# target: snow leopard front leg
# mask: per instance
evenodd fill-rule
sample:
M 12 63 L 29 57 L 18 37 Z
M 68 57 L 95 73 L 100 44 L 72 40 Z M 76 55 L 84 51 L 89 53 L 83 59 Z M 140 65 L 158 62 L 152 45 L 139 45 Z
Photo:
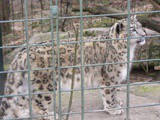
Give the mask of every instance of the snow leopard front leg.
M 111 72 L 111 74 L 109 75 L 107 74 L 105 69 L 109 69 L 107 68 L 111 66 L 109 64 L 108 66 L 104 66 L 101 71 L 102 79 L 101 83 L 101 87 L 107 87 L 108 85 L 108 87 L 109 88 L 103 88 L 101 91 L 102 97 L 104 108 L 104 110 L 108 113 L 112 115 L 116 115 L 124 113 L 124 110 L 119 108 L 123 107 L 122 106 L 123 102 L 118 99 L 116 93 L 117 95 L 117 87 L 115 87 L 113 86 L 115 85 L 119 84 L 118 83 L 117 79 L 119 78 L 114 75 L 116 74 Z M 109 85 L 110 86 L 112 86 L 114 87 L 109 87 Z
M 36 120 L 52 120 L 54 119 L 54 115 L 53 102 L 54 101 L 53 94 L 48 92 L 53 92 L 55 88 L 55 91 L 57 91 L 58 87 L 57 89 L 57 82 L 55 81 L 53 82 L 52 76 L 52 72 L 51 70 L 47 70 L 39 71 L 41 70 L 37 71 L 39 70 L 31 72 L 31 78 L 33 78 L 31 83 L 32 89 L 32 93 L 38 93 L 39 91 L 39 94 L 32 95 L 32 108 L 34 112 L 35 115 L 43 115 L 47 117 L 36 118 L 38 119 Z M 56 112 L 56 119 L 58 119 L 58 115 Z M 47 93 L 49 94 L 41 94 L 41 92 L 44 93 L 42 92 Z M 54 89 L 53 86 L 55 87 Z M 53 85 L 54 83 L 55 85 Z

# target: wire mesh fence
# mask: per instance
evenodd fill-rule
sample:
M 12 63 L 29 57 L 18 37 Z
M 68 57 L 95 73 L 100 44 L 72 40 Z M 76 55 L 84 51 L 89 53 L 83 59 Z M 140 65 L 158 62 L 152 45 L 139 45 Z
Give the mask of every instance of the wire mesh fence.
M 149 57 L 142 54 L 139 55 L 136 60 L 130 61 L 130 42 L 133 38 L 130 36 L 126 36 L 127 42 L 127 61 L 108 63 L 110 62 L 85 63 L 85 58 L 84 54 L 86 50 L 84 44 L 89 43 L 104 42 L 116 40 L 122 40 L 125 38 L 107 39 L 99 39 L 101 40 L 90 39 L 90 35 L 96 37 L 98 33 L 92 32 L 86 32 L 86 28 L 99 27 L 111 27 L 114 23 L 118 21 L 116 18 L 127 18 L 127 33 L 130 33 L 131 16 L 134 15 L 145 17 L 149 14 L 154 15 L 159 15 L 160 10 L 152 10 L 153 6 L 150 4 L 140 4 L 141 1 L 135 2 L 128 0 L 120 2 L 116 1 L 112 4 L 104 0 L 100 1 L 84 0 L 75 1 L 63 0 L 60 1 L 56 0 L 10 0 L 10 16 L 8 19 L 0 21 L 1 27 L 2 29 L 0 37 L 2 44 L 0 48 L 3 52 L 3 61 L 1 65 L 5 65 L 0 68 L 0 74 L 5 76 L 1 78 L 1 93 L 0 98 L 2 99 L 7 98 L 8 100 L 11 98 L 16 98 L 24 96 L 28 96 L 28 106 L 29 118 L 25 118 L 18 116 L 11 118 L 6 118 L 10 120 L 15 119 L 23 120 L 21 119 L 40 119 L 44 118 L 48 120 L 64 119 L 66 115 L 72 116 L 71 119 L 78 119 L 84 120 L 89 118 L 84 117 L 90 113 L 92 114 L 90 115 L 106 111 L 99 108 L 97 109 L 86 109 L 86 98 L 86 92 L 100 90 L 106 88 L 119 88 L 126 87 L 126 96 L 122 99 L 126 99 L 126 104 L 121 108 L 113 108 L 113 110 L 117 110 L 122 109 L 126 110 L 125 115 L 126 120 L 129 120 L 131 115 L 130 109 L 135 108 L 159 106 L 159 102 L 150 104 L 145 104 L 131 105 L 132 98 L 130 96 L 131 86 L 139 86 L 151 84 L 159 85 L 159 81 L 158 77 L 155 81 L 146 81 L 135 83 L 130 81 L 130 73 L 131 63 L 140 64 L 147 73 L 149 68 L 153 63 L 158 66 L 160 60 L 159 55 L 160 53 L 153 54 L 148 52 Z M 103 87 L 103 86 L 86 87 L 85 84 L 86 78 L 84 78 L 87 68 L 93 69 L 100 66 L 114 65 L 115 64 L 127 64 L 127 72 L 126 83 L 122 84 L 117 84 Z M 3 94 L 4 81 L 5 81 L 9 72 L 14 74 L 19 73 L 26 74 L 26 88 L 29 92 L 23 92 L 16 94 L 14 92 L 11 94 Z M 35 67 L 31 61 L 31 48 L 43 48 L 43 46 L 49 46 L 53 48 L 50 52 L 51 61 L 51 66 L 45 67 Z M 52 71 L 52 81 L 53 87 L 51 91 L 33 91 L 33 82 L 32 74 L 36 71 L 41 71 L 45 72 Z M 52 114 L 47 113 L 42 115 L 40 114 L 34 114 L 35 108 L 33 108 L 33 101 L 35 95 L 52 95 L 53 105 L 49 105 L 52 109 Z M 72 69 L 72 73 L 80 69 L 80 77 L 79 88 L 74 87 L 70 89 L 63 89 L 62 80 L 62 73 L 67 69 Z M 62 46 L 66 46 L 68 45 L 75 46 L 74 51 L 76 54 L 76 45 L 80 46 L 80 51 L 77 53 L 80 57 L 80 64 L 76 64 L 76 61 L 71 64 L 62 65 L 64 61 L 60 58 L 63 51 L 61 51 Z M 26 65 L 25 69 L 10 69 L 12 58 L 23 49 L 26 49 Z M 65 101 L 70 102 L 71 100 L 66 100 L 65 94 L 69 95 L 74 94 L 78 94 L 79 105 L 80 109 L 71 112 L 71 108 L 67 111 L 62 109 Z M 113 7 L 119 5 L 118 9 L 122 12 L 114 11 L 108 14 L 106 10 L 100 14 L 98 10 L 92 11 L 95 9 L 87 9 L 87 6 L 94 8 L 98 3 L 108 5 Z M 151 44 L 153 44 L 153 40 L 157 39 L 155 44 L 159 43 L 160 34 L 144 36 L 148 40 L 153 39 Z M 10 33 L 2 32 L 6 30 L 2 24 L 9 23 L 10 29 Z M 148 48 L 154 50 L 159 48 L 159 46 L 152 46 Z M 74 83 L 75 76 L 71 75 L 72 79 L 70 84 Z M 73 116 L 79 114 L 78 118 Z M 46 118 L 44 117 L 50 116 L 52 118 Z M 43 42 L 47 40 L 52 42 Z M 54 84 L 57 79 L 58 83 Z M 69 31 L 64 34 L 64 31 Z M 144 49 L 140 51 L 147 51 Z M 45 80 L 50 79 L 46 77 Z M 138 19 L 144 21 L 144 19 Z M 155 22 L 153 18 L 152 22 Z M 147 23 L 144 23 L 145 27 Z M 37 42 L 36 39 L 40 39 Z M 73 55 L 72 57 L 77 57 Z M 35 51 L 35 53 L 39 51 Z

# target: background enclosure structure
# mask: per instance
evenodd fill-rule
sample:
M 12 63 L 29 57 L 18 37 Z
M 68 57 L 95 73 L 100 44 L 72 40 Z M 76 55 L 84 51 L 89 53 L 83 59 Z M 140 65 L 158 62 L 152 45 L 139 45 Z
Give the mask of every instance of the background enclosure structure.
M 70 44 L 74 45 L 79 43 L 81 46 L 81 66 L 67 66 L 63 67 L 59 65 L 58 68 L 58 74 L 60 74 L 60 70 L 64 68 L 80 68 L 82 72 L 81 73 L 81 79 L 82 77 L 81 85 L 81 89 L 72 90 L 64 91 L 60 89 L 58 93 L 53 92 L 54 99 L 56 99 L 56 93 L 58 96 L 58 101 L 55 100 L 54 111 L 57 111 L 55 106 L 58 105 L 59 109 L 58 108 L 59 119 L 61 120 L 63 115 L 72 114 L 72 115 L 76 114 L 80 114 L 82 120 L 84 120 L 87 113 L 103 112 L 104 111 L 99 109 L 97 110 L 93 110 L 85 111 L 85 92 L 91 90 L 101 89 L 100 87 L 88 88 L 84 88 L 84 80 L 83 76 L 84 72 L 84 67 L 107 65 L 107 63 L 104 63 L 84 65 L 83 60 L 83 42 L 84 44 L 83 37 L 87 34 L 83 32 L 85 28 L 93 27 L 97 27 L 99 25 L 88 26 L 98 21 L 103 21 L 101 18 L 107 17 L 109 20 L 105 21 L 109 23 L 104 27 L 109 26 L 108 27 L 116 21 L 114 16 L 124 16 L 128 18 L 128 26 L 130 21 L 130 16 L 134 14 L 140 15 L 153 14 L 159 14 L 159 10 L 154 10 L 147 11 L 136 9 L 138 5 L 134 2 L 130 0 L 125 1 L 120 7 L 122 11 L 127 11 L 124 13 L 118 11 L 114 11 L 113 14 L 106 13 L 100 14 L 102 13 L 95 13 L 89 14 L 90 11 L 86 8 L 87 5 L 91 5 L 91 3 L 98 4 L 102 4 L 109 5 L 105 0 L 98 3 L 100 1 L 94 1 L 90 0 L 89 2 L 85 0 L 74 1 L 62 0 L 64 1 L 52 0 L 47 0 L 45 1 L 41 0 L 37 0 L 35 4 L 35 0 L 10 0 L 10 17 L 5 20 L 2 19 L 0 22 L 1 26 L 6 23 L 10 23 L 10 28 L 9 32 L 6 32 L 4 27 L 2 27 L 2 33 L 3 31 L 2 38 L 3 46 L 0 46 L 1 50 L 3 49 L 4 56 L 11 53 L 14 50 L 18 48 L 27 48 L 27 52 L 29 56 L 29 47 L 34 46 L 40 46 L 36 42 L 30 43 L 30 37 L 37 33 L 41 32 L 45 33 L 50 31 L 50 38 L 52 41 L 56 41 L 57 46 L 61 45 Z M 81 111 L 77 112 L 73 112 L 67 113 L 68 112 L 63 112 L 62 107 L 62 93 L 67 93 L 72 91 L 80 91 L 81 99 Z M 146 84 L 159 84 L 159 81 L 138 83 L 130 83 L 130 73 L 128 71 L 127 78 L 127 82 L 121 85 L 117 85 L 117 87 L 122 87 L 126 86 L 127 90 L 126 98 L 127 100 L 126 106 L 122 109 L 126 109 L 126 120 L 129 120 L 130 116 L 130 108 L 149 107 L 156 106 L 160 105 L 159 103 L 133 106 L 130 106 L 130 86 L 136 86 Z M 69 42 L 71 41 L 65 42 L 61 41 L 64 37 L 60 31 L 66 31 L 73 28 L 74 26 L 78 26 L 79 30 L 78 31 L 79 41 Z M 9 72 L 24 72 L 20 70 L 12 71 L 7 71 L 10 63 L 6 63 L 11 60 L 5 57 L 4 64 L 4 70 L 0 70 L 0 74 L 6 75 Z M 154 58 L 150 59 L 145 59 L 133 61 L 125 61 L 128 66 L 128 70 L 130 67 L 129 63 L 132 62 L 137 63 L 139 62 L 158 61 L 160 60 L 159 58 Z M 28 88 L 30 92 L 30 71 L 35 71 L 30 69 L 25 70 L 25 72 L 28 72 L 28 81 L 29 85 Z M 0 95 L 0 98 L 9 97 L 19 96 L 21 95 Z M 32 104 L 30 104 L 30 116 L 32 120 L 35 116 L 32 115 Z M 154 36 L 145 36 L 149 39 L 155 37 L 159 39 L 160 35 Z M 51 68 L 44 68 L 47 69 L 53 69 L 53 74 L 55 71 L 55 65 Z M 30 68 L 30 63 L 28 58 L 27 62 L 28 64 L 28 68 Z M 51 46 L 52 46 L 54 50 L 54 42 L 52 42 Z M 131 37 L 128 36 L 128 45 Z M 77 37 L 71 34 L 68 38 L 70 37 Z M 120 3 L 116 3 L 109 6 L 113 6 Z M 60 76 L 59 78 L 59 84 L 61 83 Z M 31 97 L 32 93 L 27 94 Z M 92 8 L 96 7 L 93 4 Z M 88 10 L 88 13 L 84 12 Z M 76 10 L 76 13 L 72 12 Z M 106 39 L 101 41 L 107 41 Z M 58 56 L 58 61 L 60 61 L 59 58 Z M 65 24 L 67 26 L 64 28 Z M 59 55 L 59 50 L 57 52 Z M 128 58 L 130 56 L 128 53 Z M 3 80 L 1 79 L 3 85 Z M 3 89 L 3 86 L 0 87 Z M 133 12 L 131 12 L 131 8 Z

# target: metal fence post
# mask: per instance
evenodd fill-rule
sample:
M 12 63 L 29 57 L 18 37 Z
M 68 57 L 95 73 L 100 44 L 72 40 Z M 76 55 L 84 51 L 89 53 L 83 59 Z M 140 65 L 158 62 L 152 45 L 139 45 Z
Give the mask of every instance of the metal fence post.
M 3 95 L 4 91 L 4 75 L 2 72 L 0 75 L 0 95 Z M 0 52 L 0 71 L 3 71 L 4 70 L 3 61 L 3 50 L 1 47 Z M 0 26 L 0 46 L 2 46 L 2 36 L 1 23 Z M 1 103 L 1 98 L 0 101 Z

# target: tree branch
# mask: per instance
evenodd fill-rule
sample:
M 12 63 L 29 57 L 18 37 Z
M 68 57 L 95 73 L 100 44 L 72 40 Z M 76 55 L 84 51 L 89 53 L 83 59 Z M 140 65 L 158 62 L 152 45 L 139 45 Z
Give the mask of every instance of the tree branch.
M 70 98 L 68 107 L 68 111 L 66 112 L 70 113 L 73 99 L 73 91 L 71 91 L 70 96 Z M 79 45 L 75 44 L 74 51 L 74 59 L 73 64 L 75 67 L 76 63 L 77 55 L 78 46 Z M 71 90 L 75 89 L 74 88 L 75 74 L 75 68 L 73 68 L 72 71 L 72 77 L 71 86 Z M 76 41 L 78 41 L 79 34 L 78 29 L 78 27 L 76 27 L 73 25 L 73 21 L 72 24 L 76 37 Z M 71 114 L 67 114 L 66 119 L 67 120 L 69 119 L 69 115 Z

